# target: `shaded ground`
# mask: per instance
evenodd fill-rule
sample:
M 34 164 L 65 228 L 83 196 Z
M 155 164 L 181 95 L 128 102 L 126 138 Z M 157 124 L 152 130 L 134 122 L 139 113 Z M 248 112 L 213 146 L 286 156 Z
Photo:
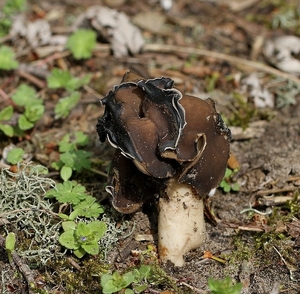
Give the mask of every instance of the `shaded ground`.
M 207 280 L 209 276 L 220 279 L 228 275 L 244 285 L 241 293 L 270 293 L 276 284 L 280 283 L 280 290 L 271 293 L 299 293 L 300 268 L 300 206 L 298 200 L 300 181 L 300 89 L 295 95 L 287 84 L 285 73 L 274 75 L 269 66 L 261 69 L 260 64 L 265 63 L 260 46 L 256 46 L 259 37 L 265 39 L 275 35 L 297 34 L 297 27 L 271 29 L 275 14 L 282 8 L 271 1 L 255 1 L 248 7 L 235 9 L 228 7 L 227 1 L 214 2 L 181 0 L 174 3 L 170 12 L 164 12 L 158 1 L 122 1 L 113 8 L 124 12 L 140 26 L 147 44 L 159 44 L 155 48 L 148 45 L 142 53 L 116 59 L 104 46 L 95 51 L 91 59 L 76 61 L 69 55 L 56 57 L 45 62 L 46 70 L 56 67 L 66 68 L 78 75 L 84 72 L 94 73 L 89 88 L 84 88 L 80 102 L 66 119 L 55 120 L 53 113 L 55 105 L 61 93 L 47 89 L 38 89 L 42 93 L 46 108 L 45 114 L 28 137 L 21 140 L 14 137 L 11 141 L 25 149 L 33 156 L 33 160 L 48 166 L 58 152 L 45 152 L 45 146 L 56 143 L 66 133 L 80 130 L 89 135 L 91 142 L 87 148 L 95 158 L 109 160 L 113 150 L 106 144 L 100 145 L 94 128 L 103 111 L 97 101 L 117 84 L 126 70 L 130 69 L 145 77 L 169 76 L 174 79 L 177 87 L 181 90 L 203 98 L 210 97 L 216 101 L 218 111 L 222 113 L 233 134 L 231 149 L 240 167 L 232 180 L 238 183 L 241 189 L 237 192 L 224 192 L 220 189 L 209 199 L 211 208 L 217 220 L 217 225 L 207 222 L 207 241 L 204 246 L 188 254 L 184 268 L 176 268 L 169 264 L 161 266 L 170 276 L 177 279 L 178 293 L 208 293 Z M 151 238 L 156 232 L 156 209 L 153 203 L 145 206 L 141 211 L 123 218 L 118 216 L 119 221 L 127 220 L 134 231 L 129 237 L 120 240 L 109 255 L 108 261 L 113 269 L 123 270 L 137 263 L 137 258 L 131 250 L 145 250 L 150 243 L 155 245 L 155 241 L 136 241 L 134 236 L 144 234 Z M 100 1 L 90 0 L 86 1 L 67 1 L 63 4 L 58 1 L 30 1 L 31 5 L 27 15 L 31 18 L 43 17 L 43 13 L 57 12 L 59 17 L 50 22 L 53 32 L 67 31 L 75 16 Z M 34 276 L 43 280 L 42 288 L 50 293 L 100 293 L 100 289 L 67 291 L 63 280 L 58 285 L 55 272 L 66 265 L 57 263 L 33 270 Z M 259 80 L 275 97 L 275 108 L 257 108 L 241 79 L 253 72 L 258 74 Z M 105 178 L 92 173 L 80 174 L 76 179 L 85 185 L 92 194 L 100 199 L 105 198 L 104 186 Z M 0 74 L 0 83 L 7 94 L 11 93 L 20 80 L 33 83 L 16 72 Z M 22 278 L 19 274 L 2 289 L 2 293 L 27 293 L 27 289 L 22 283 Z M 278 109 L 279 90 L 295 98 L 295 103 Z M 4 249 L 0 249 L 0 266 L 2 273 L 13 272 L 8 263 Z M 144 293 L 160 293 L 164 290 L 175 291 L 167 283 L 159 287 L 152 286 Z M 28 54 L 21 55 L 22 62 L 29 63 L 39 59 L 30 49 Z M 225 260 L 226 264 L 202 257 L 206 250 Z M 156 12 L 149 24 L 144 15 L 144 23 L 136 18 L 149 11 Z M 21 39 L 10 43 L 17 48 L 22 45 Z M 10 140 L 3 138 L 0 148 L 4 148 Z M 209 51 L 223 53 L 224 56 L 205 54 Z M 2 99 L 0 107 L 9 105 L 10 101 Z M 187 54 L 180 46 L 186 46 L 191 49 Z M 254 64 L 244 64 L 241 60 L 252 60 Z M 200 48 L 208 51 L 199 53 L 195 48 Z M 106 165 L 96 167 L 105 171 Z M 58 175 L 54 173 L 54 179 L 59 180 Z M 83 278 L 82 283 L 91 283 Z M 191 287 L 182 286 L 182 281 Z M 71 272 L 77 271 L 69 265 Z M 106 0 L 109 6 L 114 2 Z M 164 45 L 179 46 L 171 48 Z M 230 60 L 225 56 L 233 56 Z

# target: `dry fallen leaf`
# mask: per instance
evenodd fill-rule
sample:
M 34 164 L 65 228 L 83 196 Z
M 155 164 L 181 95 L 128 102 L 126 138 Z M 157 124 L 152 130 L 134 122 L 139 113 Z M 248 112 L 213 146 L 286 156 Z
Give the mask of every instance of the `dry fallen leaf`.
M 89 27 L 94 29 L 105 39 L 111 43 L 114 54 L 117 57 L 127 56 L 129 52 L 135 54 L 139 52 L 144 44 L 144 40 L 140 31 L 137 27 L 132 24 L 126 14 L 117 11 L 109 8 L 97 5 L 90 7 L 83 13 L 78 17 L 73 26 L 75 30 L 80 27 Z
M 273 108 L 274 106 L 274 95 L 272 94 L 266 89 L 261 86 L 259 78 L 258 78 L 256 73 L 251 73 L 250 75 L 243 79 L 241 83 L 243 87 L 244 90 L 248 90 L 249 91 L 249 95 L 254 101 L 255 106 L 258 108 L 262 108 L 269 107 Z
M 297 55 L 300 51 L 300 38 L 293 36 L 282 36 L 275 38 L 266 40 L 263 51 L 264 55 L 268 62 L 275 66 L 281 70 L 296 75 L 300 75 L 300 60 L 294 57 L 293 54 Z
M 16 38 L 20 36 L 25 38 L 27 40 L 31 47 L 35 48 L 49 43 L 52 35 L 50 26 L 47 21 L 42 19 L 38 19 L 32 22 L 27 20 L 24 15 L 19 15 L 21 16 L 16 17 L 10 30 L 10 34 L 12 38 Z

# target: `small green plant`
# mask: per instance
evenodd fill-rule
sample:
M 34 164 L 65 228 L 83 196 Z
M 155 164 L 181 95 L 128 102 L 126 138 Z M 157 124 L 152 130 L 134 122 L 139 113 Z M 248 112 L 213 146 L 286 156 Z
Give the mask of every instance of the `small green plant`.
M 55 198 L 58 202 L 66 204 L 67 203 L 72 205 L 73 211 L 69 216 L 65 214 L 60 213 L 59 216 L 64 219 L 69 220 L 74 220 L 78 216 L 87 217 L 85 218 L 97 217 L 101 216 L 99 215 L 104 212 L 103 208 L 97 203 L 96 198 L 91 196 L 87 194 L 85 187 L 75 181 L 66 181 L 63 183 L 57 184 L 57 186 L 51 190 L 47 191 L 45 198 Z
M 65 118 L 69 115 L 71 111 L 78 103 L 80 99 L 80 93 L 76 91 L 74 92 L 72 92 L 69 96 L 59 99 L 59 102 L 56 104 L 55 109 L 55 119 L 64 118 Z
M 150 279 L 153 274 L 152 271 L 152 267 L 148 265 L 143 265 L 136 269 L 128 272 L 122 275 L 118 272 L 114 272 L 113 274 L 103 274 L 101 277 L 101 285 L 103 289 L 103 294 L 108 294 L 115 293 L 122 290 L 126 290 L 123 292 L 127 294 L 141 293 L 148 288 L 147 280 Z
M 12 70 L 18 68 L 19 64 L 18 63 L 15 59 L 15 56 L 13 51 L 10 47 L 6 46 L 0 46 L 0 70 Z
M 206 80 L 207 84 L 206 89 L 207 92 L 211 92 L 216 89 L 216 84 L 220 77 L 220 73 L 216 72 L 213 72 L 212 75 L 207 77 Z
M 210 277 L 208 280 L 208 285 L 211 292 L 211 294 L 239 294 L 242 289 L 242 284 L 240 283 L 238 283 L 234 285 L 232 285 L 232 281 L 230 277 L 228 276 L 222 280 L 216 280 Z
M 54 89 L 59 88 L 63 88 L 71 93 L 66 97 L 60 98 L 58 102 L 55 107 L 55 119 L 65 118 L 69 115 L 71 110 L 77 105 L 80 99 L 80 92 L 74 91 L 87 84 L 88 84 L 92 76 L 88 74 L 80 78 L 73 77 L 69 71 L 64 71 L 55 67 L 51 72 L 47 79 L 48 87 Z
M 9 261 L 11 264 L 13 260 L 12 259 L 12 253 L 15 249 L 15 245 L 16 241 L 15 234 L 12 232 L 11 232 L 7 234 L 5 241 L 5 248 L 7 252 Z
M 63 180 L 66 181 L 70 179 L 72 175 L 73 171 L 81 172 L 83 168 L 84 169 L 91 169 L 91 163 L 89 159 L 92 153 L 82 150 L 78 150 L 78 146 L 85 146 L 88 142 L 88 137 L 79 130 L 72 135 L 66 134 L 60 142 L 59 141 L 60 160 L 57 162 L 52 163 L 52 167 L 60 171 L 60 175 Z
M 63 88 L 67 90 L 68 91 L 73 91 L 78 89 L 84 85 L 89 83 L 91 76 L 92 75 L 88 74 L 80 78 L 73 77 L 69 71 L 65 71 L 57 68 L 54 68 L 51 72 L 49 76 L 47 78 L 48 87 L 51 88 Z
M 96 34 L 94 31 L 90 30 L 83 29 L 79 29 L 79 30 L 72 34 L 69 38 L 67 43 L 67 47 L 72 53 L 75 59 L 83 59 L 90 58 L 92 55 L 92 51 L 96 44 Z
M 258 115 L 258 111 L 257 110 L 253 104 L 247 102 L 245 98 L 240 94 L 234 91 L 233 95 L 234 101 L 233 99 L 232 109 L 232 113 L 231 117 L 228 118 L 228 122 L 227 123 L 232 126 L 237 126 L 241 127 L 245 130 L 247 128 L 249 123 L 252 119 Z
M 24 108 L 24 112 L 20 116 L 18 120 L 18 127 L 23 131 L 28 130 L 34 127 L 35 122 L 36 122 L 41 118 L 44 113 L 45 108 L 44 107 L 42 99 L 39 99 L 35 89 L 25 84 L 21 84 L 17 89 L 16 93 L 12 96 L 12 100 L 20 107 Z
M 24 153 L 24 150 L 20 148 L 12 148 L 14 149 L 10 150 L 7 156 L 6 161 L 11 164 L 16 164 L 21 161 L 22 161 Z
M 0 111 L 0 131 L 1 131 L 7 136 L 12 137 L 14 132 L 13 127 L 9 125 L 4 123 L 4 122 L 9 120 L 12 118 L 13 112 L 13 107 L 11 106 L 9 106 Z
M 1 9 L 0 16 L 0 37 L 7 35 L 12 24 L 12 16 L 24 10 L 26 6 L 26 0 L 7 0 L 4 5 Z
M 66 248 L 73 250 L 73 253 L 79 258 L 83 257 L 86 253 L 94 255 L 99 254 L 99 246 L 98 242 L 106 232 L 107 226 L 104 221 L 92 221 L 86 224 L 86 223 L 82 221 L 76 222 L 77 217 L 96 218 L 100 216 L 100 214 L 104 212 L 103 208 L 97 202 L 95 198 L 87 194 L 85 187 L 74 181 L 65 181 L 64 183 L 58 184 L 54 188 L 47 191 L 45 198 L 55 198 L 58 202 L 64 206 L 68 203 L 73 211 L 68 215 L 64 213 L 59 213 L 58 215 L 65 220 L 62 224 L 64 231 L 59 238 L 59 243 Z
M 83 222 L 79 222 L 77 225 L 74 221 L 67 221 L 62 223 L 62 226 L 65 232 L 61 234 L 59 238 L 59 243 L 63 246 L 69 249 L 72 249 L 74 254 L 79 258 L 81 258 L 87 253 L 93 255 L 99 254 L 99 247 L 98 242 L 105 233 L 106 231 L 106 224 L 101 221 L 94 221 L 87 224 Z
M 278 82 L 275 87 L 272 87 L 274 91 L 276 94 L 276 106 L 277 108 L 281 108 L 296 104 L 296 97 L 299 95 L 300 91 L 300 84 L 290 80 L 291 79 L 285 80 L 280 79 L 282 80 L 277 79 L 277 80 L 280 84 L 278 86 Z M 276 79 L 274 82 L 276 83 Z
M 227 193 L 227 192 L 234 191 L 239 191 L 240 188 L 238 183 L 232 181 L 233 177 L 236 173 L 237 173 L 238 169 L 235 169 L 233 170 L 229 168 L 226 168 L 226 171 L 223 179 L 220 184 L 220 186 L 223 190 L 223 191 Z
M 299 25 L 300 15 L 300 10 L 293 7 L 287 7 L 289 8 L 285 8 L 277 10 L 277 13 L 274 14 L 272 18 L 272 27 L 273 29 L 280 28 L 286 28 L 284 29 L 290 28 L 294 28 L 298 26 Z

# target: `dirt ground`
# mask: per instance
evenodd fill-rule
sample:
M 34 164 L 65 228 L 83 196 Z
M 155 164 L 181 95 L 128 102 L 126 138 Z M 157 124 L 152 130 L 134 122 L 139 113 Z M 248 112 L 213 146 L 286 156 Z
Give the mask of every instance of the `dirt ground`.
M 210 276 L 219 279 L 230 276 L 235 283 L 240 282 L 244 285 L 241 293 L 284 293 L 295 294 L 300 292 L 300 206 L 299 202 L 300 172 L 300 81 L 297 76 L 280 70 L 273 71 L 274 67 L 265 60 L 263 53 L 263 41 L 279 36 L 299 35 L 300 27 L 272 27 L 275 15 L 297 5 L 296 1 L 249 1 L 248 5 L 242 6 L 240 1 L 208 1 L 182 0 L 174 1 L 171 10 L 164 10 L 160 2 L 155 0 L 143 1 L 127 0 L 85 1 L 29 1 L 29 8 L 26 14 L 30 20 L 44 17 L 51 12 L 59 16 L 50 21 L 52 31 L 56 34 L 68 34 L 71 26 L 77 16 L 93 5 L 105 5 L 117 11 L 126 13 L 129 18 L 141 31 L 146 44 L 140 52 L 117 58 L 108 48 L 108 41 L 100 43 L 90 59 L 76 61 L 69 54 L 48 60 L 41 58 L 20 39 L 7 41 L 13 47 L 23 46 L 27 53 L 18 55 L 23 64 L 44 59 L 47 71 L 55 66 L 71 70 L 73 74 L 92 73 L 93 77 L 88 89 L 83 89 L 80 102 L 66 119 L 54 120 L 53 110 L 61 92 L 42 88 L 46 110 L 45 114 L 31 133 L 24 139 L 13 138 L 11 142 L 30 149 L 33 161 L 50 166 L 51 158 L 38 147 L 36 137 L 45 144 L 58 140 L 63 134 L 80 130 L 89 135 L 90 143 L 86 149 L 92 152 L 94 158 L 110 160 L 113 150 L 108 144 L 100 144 L 95 128 L 98 119 L 104 113 L 98 101 L 115 85 L 119 83 L 125 71 L 129 69 L 146 78 L 163 76 L 173 78 L 178 89 L 202 98 L 211 97 L 232 132 L 231 152 L 236 159 L 232 166 L 239 165 L 239 170 L 230 181 L 239 183 L 239 191 L 224 192 L 221 188 L 207 202 L 216 219 L 216 225 L 207 219 L 207 240 L 204 245 L 185 256 L 186 265 L 180 269 L 171 264 L 161 265 L 169 276 L 176 279 L 179 293 L 208 293 L 207 281 Z M 132 252 L 146 249 L 149 244 L 156 246 L 155 240 L 157 215 L 154 202 L 147 204 L 133 215 L 117 216 L 121 221 L 125 219 L 134 230 L 130 236 L 120 240 L 109 254 L 108 262 L 113 270 L 122 270 L 134 264 L 136 257 Z M 245 86 L 243 79 L 253 73 L 257 75 L 260 85 L 274 97 L 274 107 L 258 107 L 249 93 L 254 86 Z M 107 197 L 104 190 L 105 180 L 101 175 L 78 175 L 76 179 L 82 182 L 91 193 L 99 199 Z M 17 72 L 0 74 L 0 84 L 3 91 L 9 94 L 20 81 L 33 82 Z M 22 276 L 18 275 L 8 287 L 2 289 L 2 293 L 28 293 Z M 43 278 L 43 293 L 68 293 L 62 285 L 54 285 L 52 280 Z M 44 277 L 57 270 L 49 266 L 33 269 L 35 277 Z M 2 273 L 10 271 L 5 251 L 2 247 L 0 251 L 0 266 Z M 161 287 L 151 287 L 143 293 L 174 293 L 172 288 L 165 285 Z M 225 263 L 202 257 L 206 250 L 223 259 Z M 293 102 L 280 107 L 279 102 L 283 94 L 294 98 Z M 154 236 L 154 241 L 135 241 L 136 235 Z M 75 291 L 71 293 L 98 293 L 102 290 L 87 292 Z M 1 144 L 0 149 L 11 139 L 5 138 Z M 60 181 L 57 174 L 52 170 L 54 180 Z M 3 100 L 0 107 L 10 104 Z M 106 198 L 102 203 L 109 206 Z M 295 83 L 288 87 L 289 80 Z

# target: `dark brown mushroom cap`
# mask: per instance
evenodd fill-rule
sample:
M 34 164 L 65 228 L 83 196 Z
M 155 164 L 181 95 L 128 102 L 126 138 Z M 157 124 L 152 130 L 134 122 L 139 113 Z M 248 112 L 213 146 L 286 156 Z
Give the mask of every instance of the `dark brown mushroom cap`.
M 187 123 L 184 129 L 178 145 L 178 156 L 181 160 L 185 159 L 181 166 L 182 172 L 179 177 L 179 181 L 193 186 L 199 195 L 206 196 L 212 189 L 217 187 L 224 175 L 229 155 L 229 145 L 231 138 L 230 130 L 226 126 L 222 119 L 220 114 L 215 110 L 215 104 L 212 99 L 203 100 L 192 96 L 185 95 L 181 101 L 181 103 L 186 112 L 186 119 Z M 197 154 L 192 160 L 188 160 L 189 154 Z
M 139 81 L 138 83 L 130 82 L 123 83 L 116 87 L 105 97 L 101 101 L 105 108 L 104 116 L 98 121 L 97 130 L 101 141 L 108 139 L 112 146 L 121 150 L 123 155 L 133 160 L 138 168 L 143 172 L 158 178 L 162 178 L 169 177 L 175 174 L 178 167 L 177 163 L 161 156 L 161 152 L 168 149 L 175 150 L 181 133 L 185 124 L 184 111 L 182 107 L 178 102 L 182 96 L 178 90 L 168 88 L 172 85 L 173 81 L 168 78 L 162 78 L 145 81 Z
M 180 91 L 173 88 L 173 81 L 168 78 L 128 81 L 124 82 L 117 86 L 102 100 L 105 110 L 103 117 L 98 121 L 97 130 L 101 141 L 108 139 L 112 146 L 118 149 L 114 158 L 109 177 L 109 184 L 107 189 L 113 196 L 112 204 L 121 212 L 132 212 L 140 207 L 149 194 L 145 189 L 154 193 L 150 187 L 154 180 L 157 187 L 162 188 L 162 182 L 172 177 L 176 177 L 179 182 L 190 184 L 200 196 L 205 196 L 218 185 L 224 175 L 229 154 L 230 131 L 224 123 L 220 115 L 216 111 L 214 103 L 211 99 L 203 100 L 192 96 L 182 95 Z M 148 182 L 150 186 L 140 185 L 141 182 Z

